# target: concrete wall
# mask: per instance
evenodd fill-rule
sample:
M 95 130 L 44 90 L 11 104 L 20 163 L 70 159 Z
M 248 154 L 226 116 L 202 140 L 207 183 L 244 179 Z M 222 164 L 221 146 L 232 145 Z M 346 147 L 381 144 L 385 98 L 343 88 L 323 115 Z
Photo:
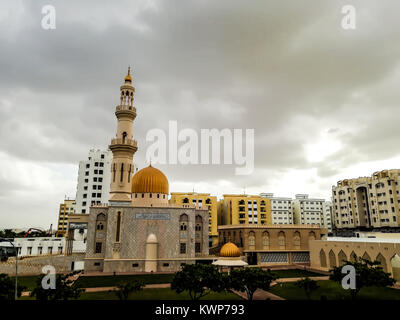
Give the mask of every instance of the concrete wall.
M 31 257 L 22 259 L 23 260 L 18 259 L 18 275 L 36 275 L 41 273 L 44 266 L 49 265 L 54 266 L 57 273 L 65 273 L 71 271 L 72 262 L 75 261 L 75 266 L 79 262 L 84 260 L 84 254 L 75 254 L 77 255 L 65 256 L 62 255 L 56 256 Z M 0 273 L 5 273 L 14 276 L 15 274 L 15 258 L 9 258 L 7 262 L 0 262 Z

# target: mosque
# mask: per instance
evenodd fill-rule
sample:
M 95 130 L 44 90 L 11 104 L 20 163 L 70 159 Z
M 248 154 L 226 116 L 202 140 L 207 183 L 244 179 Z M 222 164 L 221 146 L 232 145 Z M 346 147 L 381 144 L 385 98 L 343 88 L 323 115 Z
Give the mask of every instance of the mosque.
M 85 271 L 116 272 L 151 272 L 176 271 L 180 269 L 182 265 L 208 259 L 209 247 L 208 232 L 209 214 L 207 209 L 199 209 L 190 204 L 169 204 L 168 200 L 169 190 L 169 183 L 167 177 L 159 170 L 151 165 L 139 171 L 134 174 L 133 157 L 138 148 L 137 143 L 133 138 L 133 122 L 136 117 L 136 109 L 134 105 L 135 88 L 132 84 L 132 78 L 129 70 L 120 89 L 120 102 L 115 111 L 117 122 L 117 130 L 116 137 L 112 139 L 109 147 L 113 154 L 113 159 L 111 167 L 111 183 L 109 204 L 91 206 L 88 218 L 87 245 L 85 260 Z

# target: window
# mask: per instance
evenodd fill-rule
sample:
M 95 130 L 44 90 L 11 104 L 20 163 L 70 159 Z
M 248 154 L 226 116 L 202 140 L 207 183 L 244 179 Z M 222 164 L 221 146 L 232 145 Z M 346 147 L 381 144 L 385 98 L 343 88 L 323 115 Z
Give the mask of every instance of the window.
M 201 243 L 197 242 L 195 244 L 195 251 L 196 253 L 200 253 L 201 251 Z
M 180 243 L 180 254 L 185 254 L 186 252 L 186 243 Z
M 116 242 L 119 242 L 120 240 L 120 232 L 121 216 L 121 212 L 118 212 L 117 217 L 117 223 L 116 238 Z
M 163 263 L 163 267 L 169 267 L 169 263 Z
M 138 263 L 134 263 L 133 262 L 132 267 L 138 267 L 140 265 Z
M 102 243 L 100 242 L 96 242 L 95 251 L 95 253 L 101 253 L 102 251 Z

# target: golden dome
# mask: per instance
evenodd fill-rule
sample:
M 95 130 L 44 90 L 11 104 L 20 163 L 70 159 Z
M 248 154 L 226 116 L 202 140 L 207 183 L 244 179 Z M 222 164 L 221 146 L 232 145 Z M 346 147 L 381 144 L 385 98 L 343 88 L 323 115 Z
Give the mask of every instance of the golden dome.
M 132 181 L 132 193 L 154 193 L 169 194 L 169 185 L 168 180 L 164 174 L 159 170 L 150 165 L 145 168 L 140 170 L 133 176 Z
M 130 74 L 130 66 L 128 69 L 128 73 L 125 78 L 125 82 L 132 82 L 132 78 Z
M 239 248 L 233 243 L 231 242 L 227 242 L 229 243 L 224 244 L 220 250 L 220 252 L 219 256 L 224 257 L 239 257 L 241 256 Z

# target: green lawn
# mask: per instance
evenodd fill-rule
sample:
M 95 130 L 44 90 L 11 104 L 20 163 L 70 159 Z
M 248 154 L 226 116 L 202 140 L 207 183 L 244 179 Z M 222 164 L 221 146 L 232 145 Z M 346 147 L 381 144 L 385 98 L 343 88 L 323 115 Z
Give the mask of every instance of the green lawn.
M 82 288 L 103 287 L 109 287 L 118 285 L 118 283 L 123 282 L 128 282 L 134 280 L 140 280 L 147 284 L 152 284 L 171 283 L 174 276 L 174 274 L 145 274 L 141 275 L 128 275 L 106 276 L 80 276 L 74 285 L 78 286 Z
M 272 272 L 278 276 L 280 278 L 289 278 L 306 277 L 325 276 L 325 274 L 315 273 L 317 272 L 312 272 L 307 270 L 297 269 L 288 269 L 286 270 L 271 270 L 271 272 Z
M 328 280 L 326 281 L 318 281 L 319 288 L 312 293 L 311 300 L 320 300 L 321 296 L 325 296 L 328 300 L 337 300 L 350 299 L 350 292 L 342 288 L 339 283 Z M 361 289 L 357 296 L 357 299 L 384 300 L 400 300 L 400 290 L 389 288 L 383 288 L 370 287 Z M 278 284 L 270 288 L 270 292 L 288 300 L 302 300 L 306 299 L 304 290 L 299 288 L 293 283 L 286 283 Z
M 37 279 L 41 276 L 18 276 L 18 285 L 24 286 L 27 288 L 23 291 L 30 291 L 34 288 L 36 287 L 36 283 Z M 15 277 L 11 277 L 13 281 L 15 281 Z

